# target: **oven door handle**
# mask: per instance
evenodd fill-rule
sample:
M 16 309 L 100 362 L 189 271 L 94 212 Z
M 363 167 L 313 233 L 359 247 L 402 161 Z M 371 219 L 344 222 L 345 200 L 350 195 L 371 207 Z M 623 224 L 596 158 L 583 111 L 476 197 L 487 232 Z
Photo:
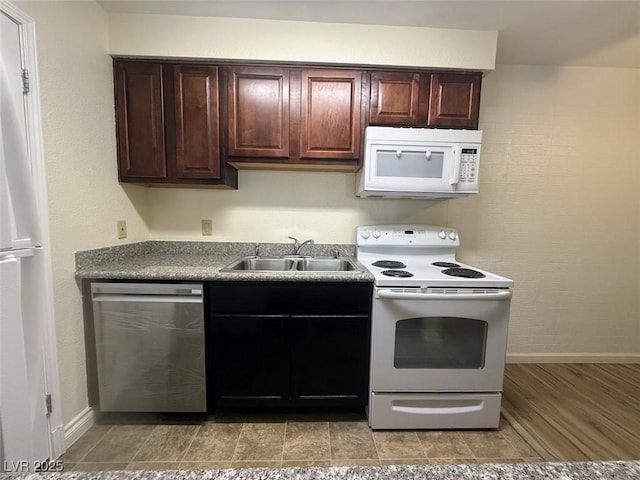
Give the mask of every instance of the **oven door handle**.
M 377 298 L 387 299 L 408 300 L 492 300 L 506 300 L 511 298 L 512 294 L 511 290 L 506 290 L 498 292 L 490 293 L 456 294 L 458 293 L 446 294 L 403 292 L 397 292 L 385 290 L 377 290 Z

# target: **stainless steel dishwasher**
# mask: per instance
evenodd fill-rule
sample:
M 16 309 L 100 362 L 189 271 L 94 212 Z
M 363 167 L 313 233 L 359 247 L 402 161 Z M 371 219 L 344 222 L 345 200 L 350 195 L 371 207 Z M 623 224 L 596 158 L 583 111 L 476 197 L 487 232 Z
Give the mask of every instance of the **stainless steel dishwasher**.
M 206 412 L 206 392 L 204 326 L 203 284 L 105 283 L 91 283 L 93 308 L 100 411 L 108 412 Z

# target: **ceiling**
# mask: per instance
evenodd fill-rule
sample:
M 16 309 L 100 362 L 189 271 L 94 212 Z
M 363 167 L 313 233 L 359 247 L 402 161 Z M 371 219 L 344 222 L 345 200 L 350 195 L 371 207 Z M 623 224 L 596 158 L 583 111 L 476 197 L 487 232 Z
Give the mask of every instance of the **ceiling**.
M 500 1 L 462 0 L 433 1 L 427 0 L 305 0 L 192 0 L 170 1 L 140 0 L 103 0 L 98 2 L 107 12 L 222 17 L 345 23 L 430 27 L 498 31 L 497 62 L 542 65 L 562 65 L 640 68 L 640 0 L 631 1 L 601 0 L 580 1 L 547 0 L 543 1 L 505 0 Z

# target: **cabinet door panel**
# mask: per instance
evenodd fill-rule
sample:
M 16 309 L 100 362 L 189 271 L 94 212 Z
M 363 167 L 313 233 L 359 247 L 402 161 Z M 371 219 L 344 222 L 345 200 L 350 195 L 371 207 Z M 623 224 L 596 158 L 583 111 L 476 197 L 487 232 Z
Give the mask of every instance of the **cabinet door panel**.
M 176 176 L 180 179 L 220 179 L 219 115 L 218 96 L 218 67 L 194 66 L 174 66 L 174 75 L 175 105 L 176 121 L 175 131 L 176 137 Z
M 266 316 L 213 316 L 211 327 L 211 353 L 214 357 L 211 374 L 214 401 L 217 405 L 224 406 L 279 404 L 288 399 L 288 381 L 289 369 L 285 336 L 286 317 Z
M 431 81 L 428 126 L 433 127 L 440 127 L 477 128 L 479 111 L 481 76 L 468 74 L 431 74 Z
M 290 320 L 291 363 L 291 380 L 292 400 L 298 404 L 353 405 L 366 405 L 368 395 L 370 328 L 369 315 L 360 316 L 292 316 Z
M 375 125 L 416 125 L 418 120 L 419 73 L 372 72 L 371 77 L 370 124 Z
M 302 71 L 301 83 L 300 157 L 312 159 L 358 159 L 360 151 L 361 88 L 361 72 L 349 71 L 329 70 L 325 71 Z
M 253 157 L 287 157 L 289 153 L 289 72 L 285 69 L 261 68 L 230 68 L 229 73 L 228 98 L 229 109 L 228 128 L 229 143 L 228 152 L 230 156 Z
M 120 62 L 115 64 L 116 116 L 118 143 L 118 155 L 119 175 L 121 179 L 161 179 L 167 177 L 165 144 L 164 137 L 164 121 L 162 87 L 162 66 L 157 64 L 130 62 Z

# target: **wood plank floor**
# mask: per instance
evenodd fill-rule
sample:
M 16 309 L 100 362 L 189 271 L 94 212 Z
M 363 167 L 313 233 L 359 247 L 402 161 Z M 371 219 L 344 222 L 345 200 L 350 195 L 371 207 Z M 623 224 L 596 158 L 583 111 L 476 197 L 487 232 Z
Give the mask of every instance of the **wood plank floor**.
M 549 461 L 640 460 L 640 364 L 510 364 L 506 365 L 503 402 L 503 413 L 513 426 Z

